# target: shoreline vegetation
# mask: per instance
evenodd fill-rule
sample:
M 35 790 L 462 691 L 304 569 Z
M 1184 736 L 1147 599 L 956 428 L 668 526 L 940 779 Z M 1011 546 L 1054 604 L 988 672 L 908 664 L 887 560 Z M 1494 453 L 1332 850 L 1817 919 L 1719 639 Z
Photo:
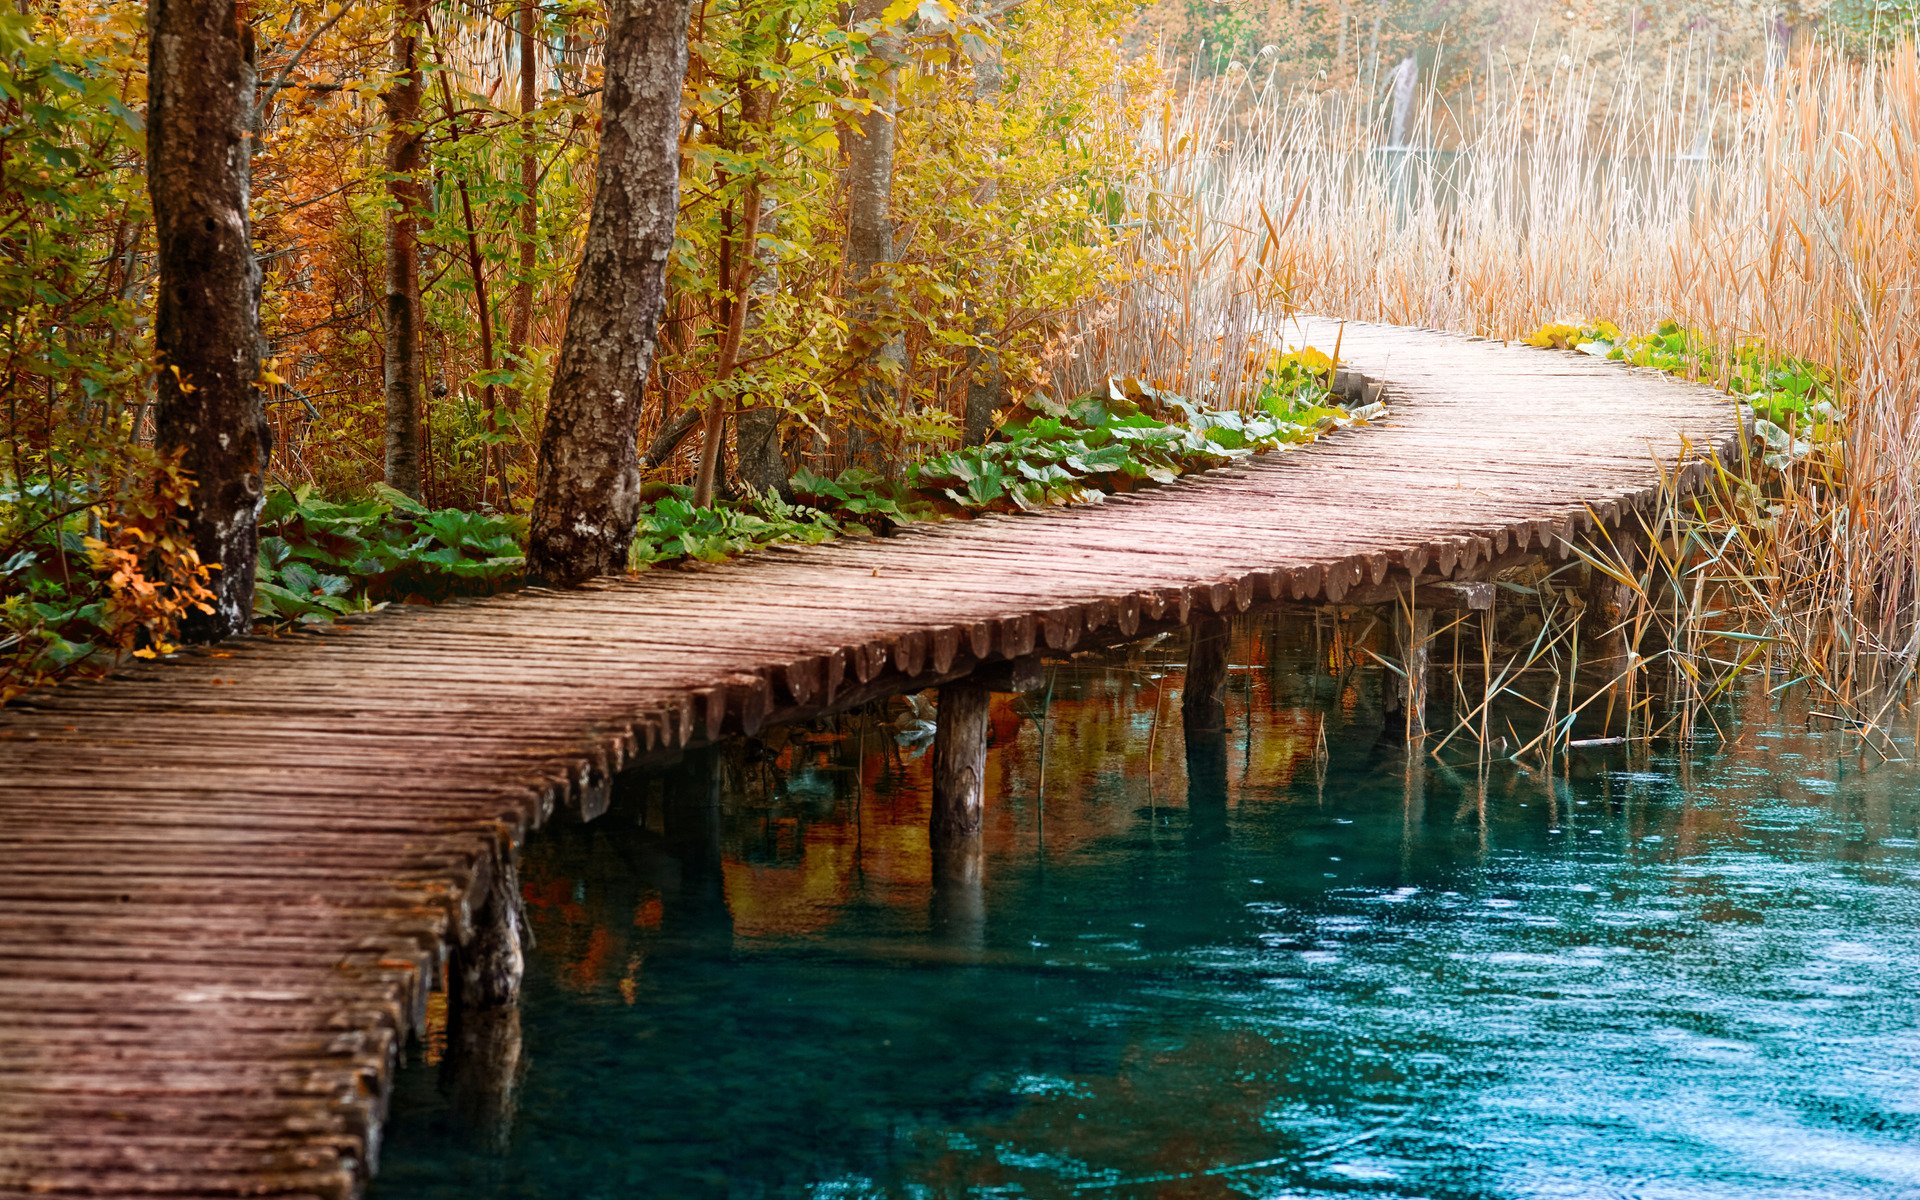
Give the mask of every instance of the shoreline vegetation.
M 1588 696 L 1563 699 L 1531 744 L 1549 748 L 1572 739 L 1569 710 L 1606 711 L 1616 682 L 1630 710 L 1650 719 L 1650 700 L 1672 701 L 1670 718 L 1639 722 L 1636 735 L 1711 736 L 1706 705 L 1743 679 L 1772 690 L 1807 689 L 1826 719 L 1859 735 L 1866 754 L 1894 753 L 1888 730 L 1920 715 L 1911 701 L 1920 655 L 1920 226 L 1920 65 L 1909 25 L 1894 21 L 1868 51 L 1820 38 L 1774 47 L 1744 75 L 1715 76 L 1711 50 L 1689 41 L 1624 64 L 1546 53 L 1480 73 L 1455 93 L 1429 89 L 1407 99 L 1401 139 L 1380 137 L 1379 91 L 1303 88 L 1250 68 L 1223 76 L 1170 115 L 1169 137 L 1218 147 L 1203 165 L 1210 205 L 1193 219 L 1187 238 L 1207 264 L 1184 282 L 1222 313 L 1244 304 L 1435 328 L 1593 349 L 1721 386 L 1759 409 L 1748 460 L 1723 465 L 1700 496 L 1670 498 L 1633 540 L 1651 548 L 1596 546 L 1591 564 L 1627 591 L 1619 628 L 1634 646 L 1631 669 Z M 1572 589 L 1549 584 L 1554 633 L 1512 666 L 1573 679 Z
M 628 566 L 731 555 L 771 541 L 857 536 L 905 519 L 1080 501 L 1296 435 L 1268 402 L 1271 330 L 1295 313 L 1434 327 L 1612 357 L 1717 385 L 1753 411 L 1751 451 L 1622 547 L 1592 547 L 1577 570 L 1617 576 L 1642 673 L 1687 714 L 1751 674 L 1811 691 L 1870 743 L 1909 707 L 1920 648 L 1920 78 L 1911 29 L 1836 5 L 1823 18 L 1765 23 L 1664 12 L 1623 25 L 1546 6 L 1521 40 L 1501 6 L 1383 6 L 1371 16 L 1241 5 L 1211 15 L 1095 0 L 1012 6 L 799 3 L 776 11 L 715 1 L 694 4 L 681 109 L 679 202 L 639 440 L 644 518 Z M 259 390 L 272 443 L 261 531 L 260 619 L 295 624 L 390 600 L 496 587 L 514 577 L 571 285 L 592 212 L 606 29 L 598 8 L 529 3 L 494 11 L 278 0 L 250 16 L 261 85 L 250 112 L 252 243 L 261 281 Z M 43 0 L 0 14 L 0 181 L 5 183 L 0 339 L 8 424 L 0 444 L 0 695 L 81 664 L 160 653 L 225 580 L 183 532 L 196 482 L 156 449 L 153 201 L 146 188 L 147 48 L 143 14 L 102 0 Z M 1562 707 L 1543 744 L 1573 737 Z M 1542 649 L 1525 669 L 1570 668 Z

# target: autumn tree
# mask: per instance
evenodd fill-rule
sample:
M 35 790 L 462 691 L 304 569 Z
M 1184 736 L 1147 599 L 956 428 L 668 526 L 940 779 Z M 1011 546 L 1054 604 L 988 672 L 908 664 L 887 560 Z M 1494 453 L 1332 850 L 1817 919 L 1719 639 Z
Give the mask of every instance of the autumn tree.
M 899 76 L 905 60 L 901 30 L 889 21 L 891 7 L 886 0 L 860 0 L 853 10 L 857 31 L 867 37 L 867 57 L 862 67 L 868 72 L 866 111 L 856 117 L 847 140 L 846 193 L 847 212 L 844 269 L 847 309 L 859 353 L 862 407 L 873 413 L 884 411 L 906 365 L 905 344 L 891 310 L 896 298 L 887 272 L 895 257 L 892 199 L 895 171 Z M 856 426 L 849 434 L 854 458 L 872 457 L 866 434 Z
M 154 219 L 157 279 L 153 336 L 159 365 L 155 444 L 177 455 L 196 483 L 188 523 L 201 561 L 215 565 L 212 610 L 190 616 L 181 630 L 187 640 L 211 641 L 249 629 L 256 567 L 257 519 L 263 500 L 269 438 L 257 385 L 261 367 L 258 325 L 260 280 L 252 247 L 249 212 L 251 131 L 255 90 L 252 40 L 243 5 L 233 0 L 154 0 L 150 8 L 148 178 Z
M 980 445 L 989 440 L 997 415 L 1005 400 L 1005 374 L 994 342 L 996 334 L 991 322 L 976 317 L 974 332 L 980 342 L 971 355 L 963 420 L 962 440 L 965 445 Z M 986 37 L 974 36 L 971 47 L 974 76 L 972 100 L 989 118 L 995 116 L 1004 82 L 1003 54 L 996 31 L 988 27 Z M 980 205 L 991 205 L 998 195 L 998 175 L 988 172 L 975 187 L 973 198 Z
M 624 567 L 641 500 L 637 439 L 643 389 L 651 364 L 665 297 L 665 267 L 673 242 L 679 187 L 680 108 L 691 0 L 612 0 L 608 9 L 597 190 L 580 266 L 576 275 L 541 442 L 528 552 L 529 573 L 550 583 L 573 584 Z
M 533 120 L 538 103 L 538 15 L 535 0 L 521 0 L 516 10 L 518 110 L 522 146 L 519 158 L 520 199 L 517 216 L 517 273 L 512 294 L 508 354 L 517 360 L 526 354 L 532 327 L 537 246 L 539 233 L 539 160 Z
M 421 495 L 420 399 L 421 389 L 419 342 L 420 314 L 419 220 L 427 195 L 421 175 L 424 144 L 420 36 L 426 13 L 425 0 L 403 0 L 396 13 L 392 39 L 392 79 L 385 95 L 389 208 L 386 227 L 385 352 L 384 381 L 385 419 L 385 482 L 416 499 Z

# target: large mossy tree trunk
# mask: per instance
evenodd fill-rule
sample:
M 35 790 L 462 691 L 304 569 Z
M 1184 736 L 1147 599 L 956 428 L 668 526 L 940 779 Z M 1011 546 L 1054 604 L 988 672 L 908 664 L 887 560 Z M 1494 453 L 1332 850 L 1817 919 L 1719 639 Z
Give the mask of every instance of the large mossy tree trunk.
M 673 241 L 679 182 L 678 135 L 690 0 L 610 0 L 596 199 L 571 299 L 540 447 L 529 547 L 529 573 L 552 584 L 573 584 L 623 568 L 638 512 L 641 480 L 636 442 L 644 387 L 651 364 L 665 299 L 665 266 Z
M 420 35 L 426 12 L 425 0 L 402 0 L 396 15 L 392 43 L 392 80 L 384 96 L 387 133 L 388 208 L 385 244 L 386 261 L 384 398 L 385 404 L 385 483 L 417 499 L 422 496 L 419 337 L 420 285 L 418 223 L 427 198 L 422 173 L 424 140 Z
M 258 336 L 259 272 L 250 244 L 250 130 L 256 93 L 252 38 L 241 7 L 231 0 L 153 0 L 150 10 L 148 181 L 154 211 L 157 269 L 155 340 L 158 361 L 156 445 L 177 455 L 196 483 L 188 523 L 201 561 L 220 566 L 211 579 L 212 612 L 190 614 L 180 633 L 186 640 L 206 643 L 250 628 L 256 567 L 257 529 L 270 436 L 257 386 L 261 362 Z

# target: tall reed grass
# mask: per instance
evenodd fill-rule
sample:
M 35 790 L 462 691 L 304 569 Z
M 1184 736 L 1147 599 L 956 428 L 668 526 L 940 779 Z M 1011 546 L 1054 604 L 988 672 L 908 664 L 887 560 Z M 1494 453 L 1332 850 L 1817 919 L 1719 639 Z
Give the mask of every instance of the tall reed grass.
M 1291 92 L 1243 71 L 1169 99 L 1150 138 L 1160 149 L 1160 169 L 1132 205 L 1140 233 L 1133 288 L 1085 347 L 1098 372 L 1134 373 L 1230 403 L 1256 378 L 1263 341 L 1288 313 L 1307 312 L 1515 338 L 1550 321 L 1598 317 L 1638 331 L 1675 319 L 1726 349 L 1748 343 L 1829 366 L 1838 380 L 1843 436 L 1785 471 L 1732 463 L 1706 496 L 1672 503 L 1660 536 L 1689 555 L 1665 568 L 1667 580 L 1637 575 L 1653 605 L 1659 585 L 1706 598 L 1716 619 L 1772 640 L 1772 661 L 1877 721 L 1909 689 L 1920 653 L 1920 58 L 1909 41 L 1865 61 L 1820 46 L 1744 85 L 1709 94 L 1697 66 L 1678 54 L 1662 75 L 1622 69 L 1616 78 L 1563 61 L 1482 80 L 1472 95 L 1428 99 L 1408 145 L 1387 147 L 1378 89 Z

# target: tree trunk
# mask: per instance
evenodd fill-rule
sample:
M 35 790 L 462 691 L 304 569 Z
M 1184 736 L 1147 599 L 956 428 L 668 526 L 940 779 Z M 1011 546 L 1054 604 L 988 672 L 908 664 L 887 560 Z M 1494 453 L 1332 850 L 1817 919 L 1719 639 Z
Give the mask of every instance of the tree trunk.
M 498 493 L 490 491 L 496 480 L 496 467 L 501 457 L 500 449 L 492 439 L 498 431 L 497 396 L 491 377 L 496 368 L 493 334 L 493 314 L 486 274 L 469 188 L 464 174 L 455 174 L 454 178 L 463 220 L 468 271 L 474 288 L 477 326 L 483 371 L 489 378 L 483 385 L 482 411 L 488 438 L 482 445 L 479 499 L 484 504 L 496 494 L 502 498 L 503 507 L 507 497 L 504 467 L 497 471 Z M 458 136 L 462 130 L 446 70 L 436 72 L 449 133 Z M 445 60 L 435 33 L 435 60 L 444 69 Z
M 870 416 L 891 408 L 905 363 L 904 338 L 890 329 L 894 295 L 882 271 L 894 259 L 894 223 L 890 207 L 895 155 L 895 123 L 900 52 L 897 30 L 881 29 L 868 46 L 879 67 L 867 91 L 872 110 L 855 118 L 847 143 L 848 224 L 844 279 L 848 314 L 860 361 L 860 403 Z M 869 466 L 874 456 L 865 432 L 857 424 L 849 428 L 849 456 L 855 461 Z M 853 13 L 856 24 L 882 21 L 888 0 L 859 0 Z
M 624 568 L 640 501 L 637 437 L 643 394 L 665 300 L 665 264 L 672 245 L 678 196 L 680 96 L 685 70 L 690 0 L 611 0 L 608 11 L 601 140 L 595 203 L 571 300 L 541 444 L 529 549 L 529 572 L 550 583 L 571 584 Z
M 760 224 L 774 209 L 757 174 L 741 193 L 741 229 L 719 261 L 733 267 L 732 277 L 719 280 L 728 293 L 728 319 L 713 377 L 726 385 L 739 365 L 739 345 L 755 321 L 755 306 L 773 290 L 759 285 L 766 260 L 760 252 Z M 702 509 L 713 502 L 715 489 L 726 472 L 726 425 L 739 405 L 731 388 L 724 388 L 708 408 L 701 451 L 701 469 L 693 487 L 693 508 Z M 740 152 L 766 151 L 766 122 L 772 106 L 772 93 L 762 86 L 742 84 L 739 93 L 739 122 L 744 133 Z
M 257 529 L 270 436 L 257 386 L 260 369 L 258 318 L 260 275 L 251 249 L 249 136 L 256 87 L 251 33 L 240 8 L 230 0 L 153 0 L 150 12 L 148 181 L 154 212 L 158 276 L 154 333 L 159 371 L 156 447 L 177 454 L 196 482 L 188 525 L 201 561 L 221 567 L 212 575 L 213 612 L 191 614 L 181 628 L 186 640 L 206 643 L 250 628 L 257 553 Z
M 781 410 L 767 396 L 759 396 L 753 404 L 740 407 L 734 420 L 736 466 L 741 482 L 763 496 L 776 494 L 790 498 L 790 482 L 782 443 Z M 748 333 L 758 325 L 763 304 L 778 290 L 780 279 L 777 260 L 771 254 L 759 259 L 746 295 L 749 310 L 746 315 Z M 763 233 L 773 233 L 769 223 L 776 215 L 771 197 L 761 199 L 761 229 Z
M 385 95 L 389 208 L 386 227 L 385 368 L 385 483 L 414 498 L 421 497 L 421 439 L 419 334 L 420 287 L 418 221 L 426 199 L 421 173 L 424 133 L 421 120 L 422 76 L 419 58 L 419 36 L 426 12 L 425 0 L 403 0 L 391 41 L 394 77 Z
M 764 211 L 760 181 L 756 178 L 747 185 L 742 199 L 743 225 L 729 255 L 722 255 L 722 264 L 737 264 L 732 278 L 722 280 L 731 298 L 714 378 L 723 385 L 729 384 L 734 373 L 754 294 L 749 290 L 757 266 L 759 222 Z M 711 401 L 703 422 L 703 440 L 693 499 L 694 507 L 711 507 L 717 484 L 724 473 L 725 431 L 734 400 L 724 387 Z
M 538 190 L 540 174 L 534 114 L 538 106 L 538 72 L 539 23 L 535 0 L 522 0 L 516 12 L 516 32 L 519 45 L 519 109 L 523 146 L 519 164 L 522 198 L 519 208 L 517 275 L 510 300 L 507 360 L 514 368 L 525 372 L 531 340 L 539 230 Z M 518 437 L 498 445 L 496 459 L 504 502 L 512 501 L 507 468 L 521 464 L 523 447 Z M 517 392 L 517 405 L 522 414 L 530 411 L 527 388 Z
M 539 168 L 532 115 L 538 103 L 535 0 L 522 0 L 517 10 L 516 29 L 519 46 L 519 105 L 523 148 L 520 164 L 520 179 L 523 196 L 519 211 L 518 273 L 511 301 L 508 354 L 516 362 L 522 360 L 530 340 L 538 234 L 538 200 Z
M 969 446 L 983 445 L 992 434 L 995 419 L 1004 402 L 1005 379 L 992 322 L 976 317 L 973 331 L 980 343 L 970 356 L 968 385 L 963 424 L 963 443 Z M 974 103 L 990 113 L 997 107 L 1004 77 L 1001 46 L 990 40 L 985 51 L 974 61 Z M 989 159 L 988 173 L 975 190 L 974 201 L 981 206 L 992 204 L 997 197 L 998 183 L 993 160 Z

